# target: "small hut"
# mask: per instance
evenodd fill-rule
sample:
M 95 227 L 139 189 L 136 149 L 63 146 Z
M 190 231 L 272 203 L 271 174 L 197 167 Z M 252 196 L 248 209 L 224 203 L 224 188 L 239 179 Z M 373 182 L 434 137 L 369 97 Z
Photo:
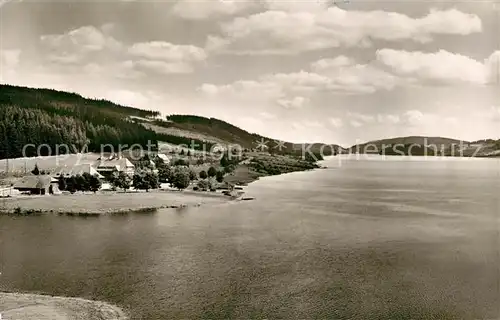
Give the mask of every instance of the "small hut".
M 46 175 L 41 175 L 35 176 L 26 176 L 24 177 L 13 185 L 13 189 L 18 190 L 19 192 L 32 194 L 37 195 L 53 194 L 53 193 L 58 191 L 58 181 L 50 176 Z

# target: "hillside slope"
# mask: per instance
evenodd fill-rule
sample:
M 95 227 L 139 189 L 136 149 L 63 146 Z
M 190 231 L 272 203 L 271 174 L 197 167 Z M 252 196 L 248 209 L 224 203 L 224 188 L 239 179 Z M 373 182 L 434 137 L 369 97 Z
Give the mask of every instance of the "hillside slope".
M 278 146 L 278 140 L 249 132 L 224 121 L 218 119 L 189 115 L 168 115 L 166 121 L 155 121 L 153 124 L 144 122 L 144 125 L 159 132 L 164 132 L 168 134 L 194 138 L 220 144 L 235 144 L 247 149 L 254 149 L 259 148 L 261 141 L 266 142 L 268 152 L 287 154 L 296 153 L 300 153 L 303 148 L 314 153 L 321 153 L 324 155 L 333 155 L 344 149 L 337 144 L 327 145 L 323 143 L 303 144 L 297 144 L 290 142 L 282 142 L 281 146 Z

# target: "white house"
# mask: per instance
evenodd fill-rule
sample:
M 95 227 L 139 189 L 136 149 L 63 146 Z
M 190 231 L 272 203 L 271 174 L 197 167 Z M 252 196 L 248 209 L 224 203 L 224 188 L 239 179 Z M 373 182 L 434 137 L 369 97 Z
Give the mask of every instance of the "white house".
M 99 159 L 96 164 L 98 172 L 103 175 L 106 176 L 115 172 L 123 172 L 129 175 L 133 175 L 135 171 L 135 167 L 127 158 L 111 156 L 111 157 L 104 159 Z
M 159 153 L 155 156 L 159 159 L 162 160 L 164 164 L 170 164 L 170 159 L 167 155 Z

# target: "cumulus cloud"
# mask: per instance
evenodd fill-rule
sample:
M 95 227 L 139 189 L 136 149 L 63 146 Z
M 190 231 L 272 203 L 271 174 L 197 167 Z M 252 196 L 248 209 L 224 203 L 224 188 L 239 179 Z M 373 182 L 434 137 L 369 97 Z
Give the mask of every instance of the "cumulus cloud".
M 245 17 L 238 17 L 229 22 L 221 23 L 222 36 L 212 36 L 207 39 L 207 49 L 220 53 L 241 54 L 296 54 L 301 52 L 336 47 L 368 47 L 373 45 L 373 40 L 397 41 L 408 40 L 423 43 L 432 41 L 436 35 L 466 35 L 482 31 L 482 23 L 478 16 L 464 13 L 455 9 L 443 11 L 431 10 L 426 16 L 419 18 L 413 18 L 406 15 L 394 12 L 378 11 L 347 11 L 335 6 L 324 10 L 294 11 L 270 10 Z
M 119 50 L 121 47 L 121 43 L 116 40 L 112 37 L 104 34 L 103 30 L 97 28 L 93 26 L 85 26 L 72 30 L 64 34 L 41 35 L 40 40 L 42 44 L 51 49 L 65 54 L 77 52 L 81 53 L 85 53 L 104 50 L 104 49 Z
M 494 53 L 484 62 L 477 61 L 469 57 L 442 50 L 432 53 L 426 53 L 418 51 L 409 52 L 409 51 L 389 49 L 382 49 L 377 51 L 377 60 L 384 64 L 397 74 L 405 76 L 413 77 L 420 80 L 435 81 L 451 84 L 458 83 L 486 84 L 492 80 L 493 69 L 495 64 L 492 62 L 498 59 L 499 53 Z
M 298 96 L 291 99 L 279 99 L 277 100 L 277 104 L 282 107 L 288 109 L 299 109 L 303 107 L 308 101 L 308 99 L 303 97 Z
M 190 20 L 203 20 L 215 17 L 230 16 L 256 6 L 256 4 L 252 1 L 225 0 L 219 1 L 210 1 L 204 2 L 185 0 L 180 0 L 175 3 L 171 10 L 173 14 L 179 17 Z
M 357 64 L 353 59 L 343 56 L 330 59 L 324 59 L 311 63 L 310 67 L 312 71 L 302 70 L 297 72 L 265 74 L 254 80 L 239 80 L 229 84 L 219 85 L 205 83 L 197 89 L 208 97 L 219 97 L 225 99 L 237 98 L 248 101 L 252 100 L 267 101 L 287 109 L 300 109 L 308 104 L 312 96 L 319 93 L 354 94 L 369 94 L 379 90 L 392 90 L 398 82 L 405 83 L 397 77 L 371 65 Z
M 192 45 L 176 45 L 171 43 L 159 41 L 153 41 L 151 42 L 137 43 L 132 45 L 128 50 L 131 55 L 152 60 L 179 61 L 201 61 L 206 59 L 207 55 L 203 49 Z
M 103 70 L 113 71 L 113 75 L 122 78 L 136 78 L 141 74 L 153 73 L 160 74 L 181 74 L 194 72 L 195 65 L 208 57 L 203 49 L 192 45 L 178 45 L 161 41 L 141 42 L 126 46 L 108 34 L 115 26 L 111 24 L 106 24 L 100 28 L 86 26 L 57 35 L 47 35 L 41 36 L 40 40 L 43 47 L 49 50 L 46 54 L 45 59 L 58 65 L 69 65 L 74 66 L 79 65 L 86 69 L 90 69 L 95 74 Z M 127 72 L 133 76 L 126 76 Z

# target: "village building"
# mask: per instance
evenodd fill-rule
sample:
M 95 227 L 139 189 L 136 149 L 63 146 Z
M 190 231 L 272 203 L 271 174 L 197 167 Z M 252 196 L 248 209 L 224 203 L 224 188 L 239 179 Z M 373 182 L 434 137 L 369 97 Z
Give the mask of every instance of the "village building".
M 59 192 L 57 179 L 52 178 L 50 175 L 34 175 L 32 176 L 26 176 L 24 177 L 13 185 L 13 189 L 17 190 L 22 193 L 28 193 L 34 195 L 43 195 L 57 193 Z
M 104 159 L 98 159 L 96 164 L 96 168 L 97 172 L 105 177 L 109 176 L 116 172 L 123 172 L 129 175 L 133 175 L 135 171 L 135 166 L 127 158 L 123 157 L 116 156 L 112 156 Z
M 170 159 L 167 155 L 159 153 L 155 156 L 159 159 L 162 160 L 164 164 L 169 165 L 170 163 Z

